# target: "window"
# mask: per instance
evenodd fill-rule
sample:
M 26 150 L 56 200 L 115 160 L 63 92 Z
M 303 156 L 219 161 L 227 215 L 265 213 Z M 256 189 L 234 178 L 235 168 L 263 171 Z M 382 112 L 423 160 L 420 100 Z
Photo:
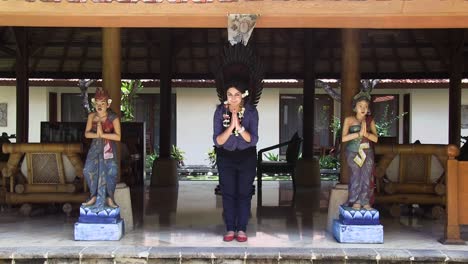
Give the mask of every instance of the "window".
M 379 137 L 383 137 L 394 138 L 396 143 L 398 142 L 399 128 L 398 116 L 399 116 L 399 95 L 372 95 L 372 99 L 371 112 L 374 119 L 376 123 L 377 129 L 378 134 L 379 132 Z
M 80 94 L 71 94 L 65 93 L 61 95 L 61 122 L 87 122 L 87 114 L 82 104 L 82 99 Z M 91 105 L 90 97 L 92 99 L 93 94 L 88 94 L 89 102 L 90 107 Z
M 302 138 L 303 114 L 302 110 L 303 100 L 303 94 L 282 94 L 280 97 L 280 142 L 288 141 L 297 130 Z M 315 106 L 314 117 L 315 121 L 314 132 L 314 147 L 319 148 L 327 148 L 332 146 L 333 138 L 332 132 L 330 128 L 330 125 L 332 121 L 333 111 L 333 100 L 327 95 L 315 95 Z M 280 149 L 280 153 L 281 155 L 285 154 L 286 147 Z
M 146 130 L 146 141 L 147 152 L 150 153 L 154 150 L 158 151 L 160 128 L 160 94 L 140 94 L 134 99 L 135 113 L 135 121 L 145 122 Z M 62 102 L 61 113 L 61 122 L 86 122 L 87 116 L 81 102 L 82 102 L 80 94 L 62 94 L 61 97 Z M 174 93 L 172 96 L 171 137 L 171 144 L 176 145 L 176 97 Z M 89 99 L 95 95 L 93 94 L 89 94 Z
M 155 151 L 159 153 L 160 131 L 160 94 L 138 94 L 138 97 L 134 99 L 135 109 L 135 121 L 145 122 L 146 126 L 147 153 L 151 153 Z M 172 94 L 171 98 L 172 102 L 171 109 L 171 145 L 176 145 L 176 95 Z

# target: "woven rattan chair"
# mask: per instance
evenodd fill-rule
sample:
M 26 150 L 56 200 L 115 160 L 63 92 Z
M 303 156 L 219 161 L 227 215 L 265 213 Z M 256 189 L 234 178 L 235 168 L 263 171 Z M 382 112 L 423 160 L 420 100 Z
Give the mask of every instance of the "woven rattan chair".
M 72 211 L 71 203 L 80 203 L 86 200 L 88 196 L 87 189 L 83 176 L 83 164 L 80 158 L 81 148 L 81 144 L 59 144 L 55 143 L 51 144 L 37 143 L 20 143 L 18 144 L 3 144 L 2 149 L 4 153 L 9 153 L 10 156 L 6 166 L 2 171 L 3 176 L 2 181 L 2 187 L 5 194 L 5 203 L 9 205 L 18 204 L 28 205 L 34 203 L 38 204 L 51 203 L 62 203 L 64 212 L 68 214 Z M 65 177 L 64 161 L 66 156 L 74 169 L 78 178 L 67 181 Z M 20 172 L 20 162 L 24 156 L 24 165 L 23 173 Z M 25 208 L 24 213 L 28 212 Z

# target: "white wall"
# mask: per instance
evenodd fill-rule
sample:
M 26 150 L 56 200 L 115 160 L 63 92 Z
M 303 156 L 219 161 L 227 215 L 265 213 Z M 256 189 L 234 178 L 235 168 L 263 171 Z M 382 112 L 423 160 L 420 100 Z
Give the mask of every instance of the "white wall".
M 30 89 L 29 96 L 29 139 L 28 137 L 29 142 L 40 142 L 40 121 L 48 121 L 48 91 L 46 87 L 34 87 Z M 16 86 L 0 86 L 0 103 L 8 103 L 7 118 L 7 127 L 0 127 L 0 132 L 5 132 L 9 134 L 16 134 L 16 122 L 17 118 L 16 111 Z M 12 140 L 13 143 L 16 140 Z
M 448 89 L 420 89 L 411 91 L 411 129 L 410 142 L 413 142 L 418 139 L 424 144 L 448 144 L 448 123 L 449 109 L 448 102 L 449 98 L 448 93 Z
M 182 88 L 176 88 L 177 104 L 177 144 L 180 149 L 185 152 L 185 164 L 204 164 L 208 165 L 207 154 L 209 150 L 213 145 L 212 137 L 213 133 L 213 116 L 216 106 L 219 102 L 215 89 L 203 88 L 196 88 L 192 89 Z
M 48 111 L 49 107 L 48 94 L 49 93 L 48 88 L 44 87 L 34 87 L 30 89 L 29 96 L 30 96 L 29 105 L 29 137 L 28 142 L 40 142 L 40 123 L 43 121 L 48 121 Z
M 264 89 L 261 98 L 257 107 L 259 115 L 259 127 L 258 131 L 259 137 L 259 141 L 257 145 L 257 150 L 274 145 L 279 143 L 279 96 L 280 90 L 275 88 L 270 89 Z M 273 153 L 278 154 L 278 149 L 273 151 Z
M 193 89 L 183 88 L 176 89 L 177 99 L 177 144 L 180 149 L 185 152 L 185 164 L 194 165 L 209 165 L 207 152 L 214 144 L 212 139 L 213 131 L 213 115 L 216 107 L 219 103 L 215 89 L 211 88 L 195 88 Z M 259 118 L 259 141 L 257 147 L 259 149 L 263 147 L 270 146 L 278 143 L 279 135 L 278 124 L 279 126 L 279 108 L 278 89 L 268 89 L 263 92 L 262 97 L 258 106 Z

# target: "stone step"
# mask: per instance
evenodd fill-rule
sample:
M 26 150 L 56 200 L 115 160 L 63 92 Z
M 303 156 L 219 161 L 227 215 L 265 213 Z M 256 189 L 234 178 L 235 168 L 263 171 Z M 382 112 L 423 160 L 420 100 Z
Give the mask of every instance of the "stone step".
M 262 247 L 248 247 L 248 241 L 245 246 L 233 241 L 229 247 L 155 247 L 133 246 L 96 246 L 46 247 L 0 247 L 0 263 L 138 263 L 262 263 L 388 263 L 468 263 L 468 252 L 464 246 L 457 250 L 440 250 L 368 248 L 284 248 Z

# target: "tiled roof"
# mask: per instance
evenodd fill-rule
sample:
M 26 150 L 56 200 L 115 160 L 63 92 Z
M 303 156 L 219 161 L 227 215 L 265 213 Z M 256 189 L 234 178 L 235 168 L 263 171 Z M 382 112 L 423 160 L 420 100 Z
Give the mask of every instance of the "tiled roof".
M 438 79 L 449 78 L 450 70 L 451 34 L 455 31 L 430 29 L 424 30 L 388 30 L 362 29 L 360 33 L 361 43 L 360 70 L 362 78 L 379 79 Z M 254 48 L 257 55 L 265 66 L 265 79 L 303 79 L 305 67 L 304 46 L 305 36 L 308 31 L 315 41 L 312 71 L 317 79 L 340 79 L 342 72 L 341 67 L 342 51 L 340 30 L 334 29 L 268 29 L 260 28 L 255 30 L 249 42 Z M 88 79 L 98 79 L 102 77 L 102 30 L 98 28 L 48 28 L 33 27 L 28 29 L 29 41 L 31 49 L 29 74 L 30 78 L 73 79 L 81 78 Z M 210 69 L 214 58 L 220 55 L 227 40 L 226 29 L 209 28 L 199 29 L 176 28 L 171 30 L 171 35 L 174 42 L 172 70 L 172 79 L 214 79 Z M 165 51 L 161 49 L 161 28 L 126 28 L 121 30 L 121 75 L 123 79 L 160 79 L 161 66 L 160 61 Z M 14 78 L 17 46 L 13 27 L 0 27 L 0 78 Z M 463 56 L 467 55 L 468 45 L 466 41 Z M 468 66 L 462 76 L 468 78 Z
M 444 88 L 448 88 L 449 84 L 449 79 L 381 79 L 375 89 L 423 89 Z M 78 84 L 78 79 L 42 79 L 32 78 L 28 80 L 31 87 L 74 87 Z M 215 84 L 214 80 L 192 80 L 172 79 L 172 86 L 176 88 L 214 88 Z M 264 82 L 264 88 L 303 88 L 303 81 L 290 79 L 286 80 L 276 79 L 277 80 L 267 79 Z M 16 79 L 12 78 L 0 78 L 0 86 L 16 86 Z M 160 87 L 160 80 L 142 80 L 143 87 Z M 325 83 L 330 83 L 332 87 L 336 88 L 338 80 L 332 79 L 322 79 Z M 462 88 L 468 88 L 468 79 L 462 79 Z M 101 86 L 101 80 L 97 80 L 92 86 Z

